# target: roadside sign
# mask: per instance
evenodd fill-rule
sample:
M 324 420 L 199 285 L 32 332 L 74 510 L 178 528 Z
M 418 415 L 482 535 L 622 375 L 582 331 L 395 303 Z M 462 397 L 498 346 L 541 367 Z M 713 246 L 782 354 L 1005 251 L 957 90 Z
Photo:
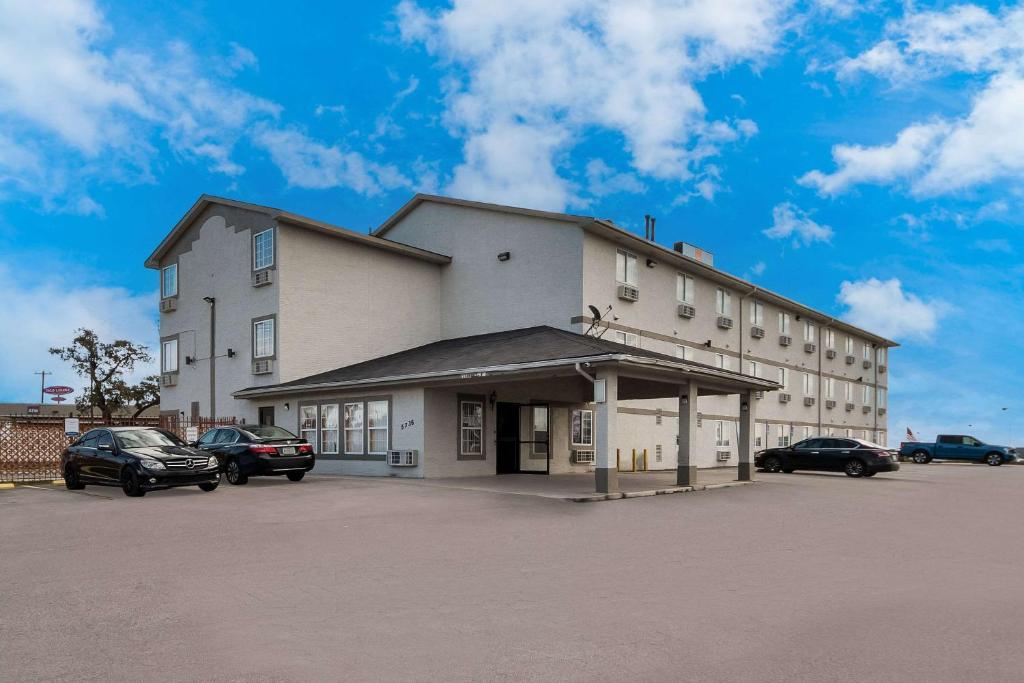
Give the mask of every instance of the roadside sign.
M 54 396 L 50 399 L 53 401 L 59 403 L 66 401 L 66 399 L 62 396 Z
M 30 405 L 26 407 L 26 414 L 31 415 L 38 415 L 40 412 L 40 406 L 36 405 Z
M 65 418 L 64 423 L 66 436 L 72 437 L 79 436 L 80 432 L 79 418 Z
M 197 441 L 199 436 L 197 426 L 187 426 L 185 430 L 185 440 L 190 443 Z
M 54 395 L 64 395 L 73 393 L 74 391 L 73 387 L 58 385 L 42 388 L 43 393 Z

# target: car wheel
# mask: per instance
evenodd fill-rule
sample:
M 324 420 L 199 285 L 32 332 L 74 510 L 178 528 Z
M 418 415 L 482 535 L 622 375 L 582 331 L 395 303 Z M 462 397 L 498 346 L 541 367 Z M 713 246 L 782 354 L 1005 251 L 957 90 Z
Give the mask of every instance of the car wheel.
M 990 466 L 1000 466 L 1002 463 L 1002 458 L 1001 454 L 997 453 L 990 453 L 986 455 L 985 462 Z
M 927 451 L 917 451 L 912 454 L 912 460 L 917 464 L 928 464 L 932 459 Z
M 297 472 L 288 472 L 286 476 L 291 481 L 296 482 L 301 481 L 304 477 L 306 473 L 305 471 L 299 471 Z
M 228 482 L 233 485 L 245 485 L 248 480 L 248 476 L 242 473 L 238 459 L 232 458 L 226 463 L 225 475 Z
M 844 470 L 846 475 L 851 477 L 858 478 L 866 475 L 866 467 L 863 461 L 854 457 L 846 463 Z
M 764 460 L 762 469 L 766 472 L 779 472 L 782 468 L 781 460 L 776 456 L 769 456 Z
M 219 485 L 219 481 L 215 482 L 205 482 L 198 485 L 199 489 L 205 492 L 211 492 L 215 490 Z
M 81 490 L 85 488 L 85 485 L 80 480 L 77 470 L 69 465 L 64 468 L 64 479 L 65 485 L 68 490 Z
M 140 497 L 144 496 L 146 492 L 142 487 L 137 474 L 132 469 L 125 469 L 122 474 L 122 488 L 126 496 L 133 497 Z

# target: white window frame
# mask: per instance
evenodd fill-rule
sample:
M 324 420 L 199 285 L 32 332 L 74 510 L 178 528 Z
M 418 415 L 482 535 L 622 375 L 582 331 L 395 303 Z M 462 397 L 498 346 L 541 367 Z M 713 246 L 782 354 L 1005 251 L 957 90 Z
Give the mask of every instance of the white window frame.
M 477 399 L 463 398 L 459 400 L 459 412 L 458 416 L 459 424 L 459 443 L 458 447 L 460 456 L 480 456 L 484 455 L 484 441 L 485 437 L 484 432 L 485 410 L 484 401 Z M 480 425 L 467 425 L 465 421 L 465 414 L 462 407 L 468 404 L 475 406 L 479 406 Z M 465 436 L 467 432 L 479 432 L 478 448 L 473 450 L 467 450 L 465 447 L 467 442 Z
M 779 423 L 777 433 L 777 447 L 788 447 L 790 444 L 791 436 L 788 425 L 780 424 Z
M 886 408 L 887 393 L 885 388 L 881 387 L 877 387 L 876 392 L 876 408 Z
M 637 255 L 626 250 L 618 249 L 616 252 L 616 271 L 615 276 L 618 283 L 634 286 L 638 286 L 638 259 Z
M 803 429 L 803 439 L 805 440 L 811 438 L 812 434 L 812 428 L 809 426 L 804 426 Z
M 882 365 L 887 365 L 887 348 L 883 346 L 876 347 L 876 360 L 877 364 Z
M 343 438 L 342 449 L 346 455 L 363 455 L 367 448 L 365 431 L 366 425 L 366 420 L 365 403 L 361 401 L 350 401 L 342 404 L 341 423 Z M 349 406 L 358 406 L 359 425 L 350 427 L 348 423 Z M 358 434 L 360 442 L 360 446 L 358 450 L 349 448 L 349 433 Z
M 693 277 L 682 273 L 677 273 L 677 299 L 679 303 L 694 304 L 695 282 Z
M 863 404 L 869 406 L 871 405 L 871 387 L 866 384 L 862 386 L 862 396 Z
M 170 298 L 178 295 L 178 263 L 170 264 L 161 269 L 161 298 Z M 168 273 L 173 273 L 173 291 L 170 291 L 167 285 Z
M 750 323 L 752 326 L 763 327 L 764 321 L 764 306 L 762 302 L 753 300 L 750 305 Z
M 761 369 L 760 363 L 756 361 L 750 360 L 748 363 L 748 374 L 753 377 L 760 377 Z
M 787 368 L 783 367 L 779 367 L 778 370 L 779 383 L 781 386 L 781 392 L 788 392 L 789 388 L 789 372 Z
M 616 341 L 621 344 L 640 348 L 639 337 L 636 333 L 632 333 L 616 330 L 615 333 Z
M 778 315 L 779 329 L 780 335 L 790 335 L 790 317 L 789 313 L 780 311 Z
M 275 237 L 273 228 L 269 228 L 253 235 L 252 240 L 253 262 L 253 271 L 262 270 L 273 266 L 275 259 Z M 269 233 L 270 242 L 269 255 L 269 262 L 261 265 L 258 259 L 260 254 L 260 250 L 257 246 L 258 239 Z
M 715 353 L 715 367 L 719 369 L 730 370 L 729 356 L 721 353 Z
M 319 423 L 318 406 L 314 404 L 312 405 L 305 405 L 300 408 L 299 419 L 299 437 L 305 440 L 312 445 L 314 452 L 319 453 Z M 308 438 L 311 433 L 312 439 Z M 308 412 L 311 411 L 311 416 Z
M 721 447 L 723 448 L 731 446 L 731 441 L 725 426 L 725 421 L 719 420 L 715 420 L 715 429 L 716 447 Z
M 253 322 L 253 342 L 252 353 L 254 359 L 267 358 L 275 357 L 276 348 L 275 327 L 275 318 L 266 318 L 259 320 Z M 260 330 L 261 326 L 269 326 L 269 353 L 260 353 Z
M 378 399 L 365 401 L 364 412 L 364 420 L 366 427 L 365 448 L 368 455 L 386 455 L 390 444 L 390 404 L 388 400 L 384 399 Z M 382 404 L 384 407 L 384 426 L 373 427 L 370 422 L 371 410 L 371 405 Z M 372 437 L 374 432 L 383 432 L 384 438 L 384 446 L 383 450 L 372 450 L 373 439 Z
M 848 355 L 854 355 L 854 340 L 852 336 L 847 336 L 845 339 L 845 353 Z
M 803 387 L 803 392 L 805 396 L 813 396 L 815 392 L 814 374 L 804 372 L 802 381 Z
M 179 371 L 179 355 L 178 338 L 164 340 L 161 344 L 161 371 L 165 373 L 173 373 Z M 173 367 L 168 361 L 173 359 Z M 169 349 L 173 349 L 173 352 L 169 352 Z
M 844 397 L 846 402 L 853 403 L 853 395 L 854 391 L 852 382 L 847 381 L 843 383 L 844 389 Z
M 826 377 L 823 381 L 824 383 L 825 395 L 827 399 L 834 399 L 834 379 L 830 377 Z
M 716 311 L 718 315 L 725 316 L 731 316 L 731 293 L 723 288 L 717 288 L 716 293 Z
M 833 329 L 829 328 L 825 328 L 823 331 L 823 340 L 825 348 L 830 349 L 835 349 L 835 333 Z
M 593 448 L 594 444 L 594 410 L 585 408 L 575 408 L 570 411 L 570 441 L 572 446 L 576 447 Z M 578 440 L 574 432 L 577 424 L 577 414 L 579 417 L 580 438 Z M 583 439 L 589 429 L 589 440 Z
M 694 351 L 691 347 L 677 343 L 675 350 L 675 357 L 681 359 L 691 361 L 694 359 Z
M 340 409 L 339 404 L 324 404 L 319 407 L 319 427 L 317 435 L 321 446 L 320 453 L 324 455 L 337 455 L 340 449 L 342 434 L 340 428 Z M 334 441 L 335 447 L 329 450 L 326 445 L 330 440 L 324 436 L 329 432 L 334 432 Z M 334 419 L 334 426 L 328 426 L 328 416 L 331 411 L 328 409 L 333 409 Z
M 813 321 L 805 320 L 804 323 L 804 327 L 803 338 L 805 342 L 813 343 L 815 340 L 815 325 Z
M 869 343 L 865 342 L 862 348 L 862 355 L 864 360 L 871 360 L 871 348 Z

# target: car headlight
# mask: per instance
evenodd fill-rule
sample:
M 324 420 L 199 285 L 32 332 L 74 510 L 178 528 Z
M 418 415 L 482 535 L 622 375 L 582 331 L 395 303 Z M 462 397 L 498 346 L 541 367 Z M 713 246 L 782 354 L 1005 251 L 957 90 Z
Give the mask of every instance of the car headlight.
M 219 463 L 216 457 L 210 457 L 207 464 L 207 469 L 212 469 L 218 467 Z
M 166 468 L 163 462 L 155 459 L 143 459 L 140 464 L 145 468 L 151 470 L 165 470 Z

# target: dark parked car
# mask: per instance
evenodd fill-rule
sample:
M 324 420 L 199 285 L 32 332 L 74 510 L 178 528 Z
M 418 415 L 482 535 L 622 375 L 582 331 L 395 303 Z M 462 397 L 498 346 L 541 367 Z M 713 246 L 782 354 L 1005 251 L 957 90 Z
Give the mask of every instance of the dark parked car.
M 791 446 L 769 449 L 755 454 L 755 466 L 767 472 L 792 472 L 796 470 L 841 471 L 852 477 L 870 477 L 879 472 L 894 472 L 899 470 L 896 454 L 883 446 L 859 439 L 828 437 L 818 437 L 801 441 Z
M 218 462 L 201 451 L 191 447 L 171 432 L 154 427 L 104 427 L 90 430 L 65 449 L 60 459 L 66 487 L 71 490 L 79 490 L 90 484 L 121 487 L 126 495 L 141 498 L 147 491 L 182 486 L 197 486 L 204 491 L 212 491 L 217 488 L 220 479 Z
M 284 429 L 274 426 L 241 425 L 211 429 L 202 435 L 195 445 L 202 450 L 213 454 L 219 461 L 229 483 L 236 485 L 245 485 L 250 476 L 285 475 L 292 481 L 300 481 L 308 471 L 314 467 L 315 459 L 312 445 Z

